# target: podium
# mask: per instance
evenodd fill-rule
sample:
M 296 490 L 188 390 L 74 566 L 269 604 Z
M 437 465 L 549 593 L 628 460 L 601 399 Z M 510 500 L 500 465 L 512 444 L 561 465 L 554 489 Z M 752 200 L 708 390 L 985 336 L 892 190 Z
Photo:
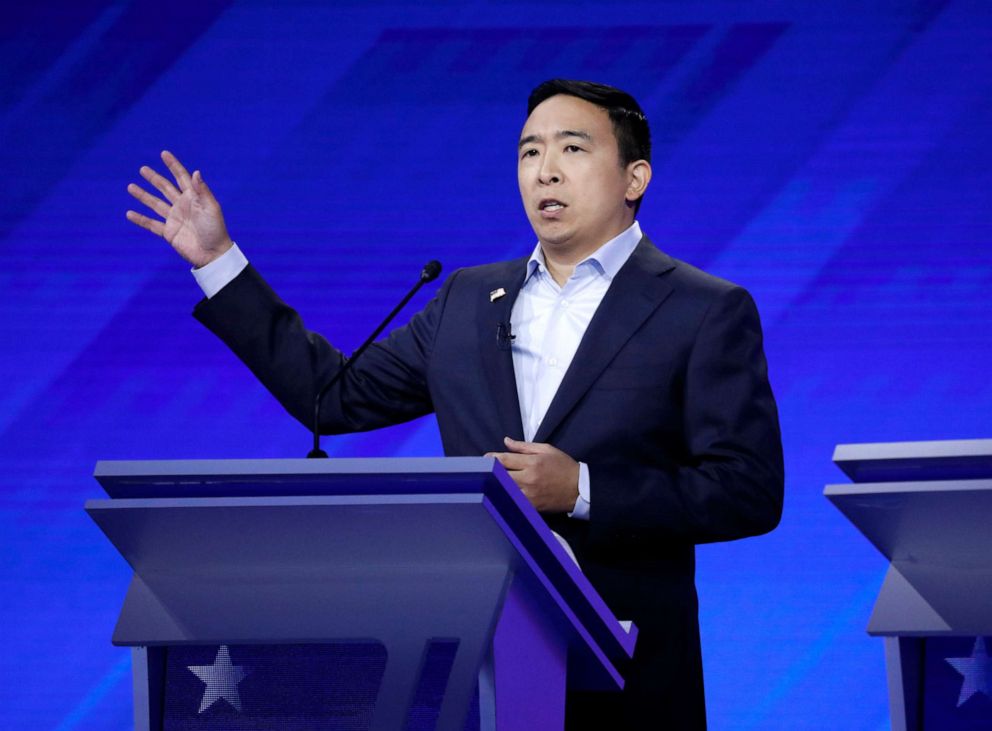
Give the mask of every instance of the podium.
M 113 644 L 132 647 L 136 730 L 165 731 L 175 728 L 351 728 L 379 731 L 421 728 L 461 731 L 476 697 L 480 729 L 554 729 L 563 727 L 565 688 L 619 691 L 636 639 L 636 628 L 618 621 L 541 518 L 494 458 L 102 461 L 94 474 L 110 498 L 87 501 L 85 509 L 135 572 L 113 634 Z
M 868 634 L 884 638 L 893 731 L 948 731 L 992 728 L 992 666 L 987 655 L 986 635 L 992 634 L 992 440 L 837 445 L 833 460 L 855 483 L 827 485 L 824 493 L 890 562 L 868 626 Z

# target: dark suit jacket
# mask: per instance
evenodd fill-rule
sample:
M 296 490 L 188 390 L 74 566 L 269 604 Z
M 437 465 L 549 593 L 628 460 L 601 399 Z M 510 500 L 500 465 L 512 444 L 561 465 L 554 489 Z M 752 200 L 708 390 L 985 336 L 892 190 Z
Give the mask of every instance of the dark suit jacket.
M 589 465 L 592 509 L 588 522 L 547 514 L 547 522 L 570 542 L 585 573 L 618 617 L 633 619 L 641 631 L 622 704 L 633 728 L 701 728 L 705 726 L 694 573 L 694 543 L 735 539 L 772 530 L 780 518 L 783 494 L 783 466 L 776 408 L 768 381 L 758 313 L 748 292 L 665 255 L 644 238 L 617 275 L 594 316 L 536 436 Z M 526 258 L 455 271 L 421 312 L 370 348 L 322 402 L 322 431 L 333 433 L 367 430 L 436 412 L 446 455 L 474 455 L 503 450 L 503 436 L 523 437 L 511 352 L 498 344 L 497 326 L 510 320 L 511 308 L 523 282 Z M 342 354 L 309 330 L 250 267 L 215 296 L 198 304 L 194 315 L 223 339 L 297 419 L 310 426 L 313 394 L 344 363 Z M 635 720 L 649 708 L 659 709 L 666 723 L 642 726 Z M 593 707 L 574 714 L 574 700 L 569 727 L 595 716 Z M 490 292 L 502 286 L 508 295 L 490 302 Z

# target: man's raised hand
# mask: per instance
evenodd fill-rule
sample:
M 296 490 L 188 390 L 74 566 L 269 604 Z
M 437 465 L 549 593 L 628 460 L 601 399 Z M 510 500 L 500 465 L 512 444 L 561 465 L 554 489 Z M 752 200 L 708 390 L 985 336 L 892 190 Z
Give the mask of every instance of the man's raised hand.
M 165 200 L 150 193 L 140 186 L 132 183 L 128 185 L 128 192 L 160 218 L 150 217 L 129 209 L 126 215 L 128 220 L 164 238 L 186 261 L 198 268 L 206 265 L 227 251 L 232 245 L 219 204 L 198 170 L 191 175 L 175 156 L 163 150 L 161 158 L 172 174 L 176 185 L 148 166 L 141 166 L 140 175 L 163 196 Z

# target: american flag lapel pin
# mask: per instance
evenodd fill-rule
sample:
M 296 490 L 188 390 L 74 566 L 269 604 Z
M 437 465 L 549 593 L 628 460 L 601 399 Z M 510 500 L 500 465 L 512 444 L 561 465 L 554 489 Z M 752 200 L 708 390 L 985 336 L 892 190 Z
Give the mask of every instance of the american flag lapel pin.
M 493 302 L 505 296 L 506 292 L 504 288 L 501 287 L 493 290 L 489 293 L 490 301 Z

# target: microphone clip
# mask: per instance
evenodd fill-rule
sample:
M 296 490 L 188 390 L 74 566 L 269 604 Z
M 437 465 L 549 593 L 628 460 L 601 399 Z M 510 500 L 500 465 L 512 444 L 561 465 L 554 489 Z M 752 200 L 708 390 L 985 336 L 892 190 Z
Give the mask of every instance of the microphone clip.
M 503 351 L 511 350 L 513 341 L 517 338 L 512 332 L 512 326 L 510 322 L 501 322 L 497 324 L 497 331 L 496 335 L 498 348 Z

